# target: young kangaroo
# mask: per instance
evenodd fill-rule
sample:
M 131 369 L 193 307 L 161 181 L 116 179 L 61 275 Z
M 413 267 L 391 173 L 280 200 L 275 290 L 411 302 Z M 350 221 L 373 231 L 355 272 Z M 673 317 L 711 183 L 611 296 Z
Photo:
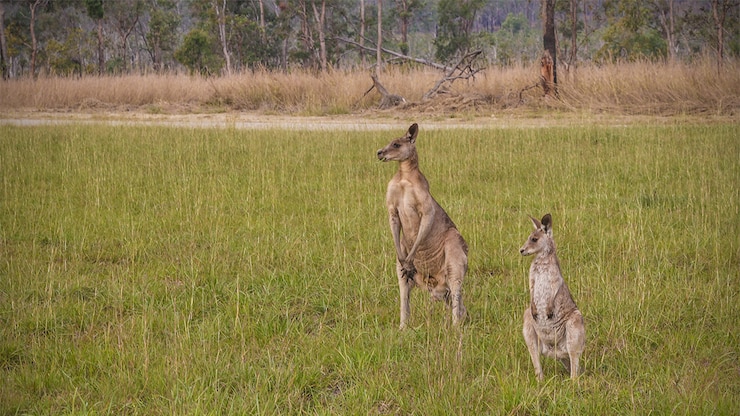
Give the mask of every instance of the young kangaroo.
M 523 333 L 538 380 L 544 379 L 540 361 L 540 354 L 560 360 L 570 372 L 571 378 L 575 378 L 579 373 L 579 360 L 585 346 L 585 329 L 583 317 L 578 309 L 562 276 L 556 252 L 556 247 L 552 235 L 552 220 L 550 214 L 546 214 L 540 222 L 536 218 L 530 217 L 534 226 L 534 230 L 519 251 L 523 256 L 535 255 L 530 267 L 529 278 L 530 306 L 524 311 L 523 326 Z
M 397 256 L 396 267 L 400 291 L 400 329 L 405 328 L 410 312 L 409 300 L 411 288 L 415 285 L 427 288 L 433 299 L 445 301 L 452 310 L 453 324 L 459 324 L 467 314 L 462 299 L 462 285 L 464 276 L 467 270 L 467 245 L 451 219 L 430 193 L 428 181 L 419 169 L 418 158 L 415 143 L 418 132 L 418 125 L 414 122 L 404 136 L 393 140 L 385 147 L 377 151 L 377 158 L 382 161 L 399 161 L 399 169 L 388 185 L 386 199 L 389 221 Z

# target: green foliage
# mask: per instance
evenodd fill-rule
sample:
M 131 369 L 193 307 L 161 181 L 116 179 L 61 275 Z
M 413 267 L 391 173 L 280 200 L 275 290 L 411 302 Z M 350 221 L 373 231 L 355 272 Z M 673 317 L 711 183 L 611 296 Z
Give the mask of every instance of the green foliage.
M 245 16 L 234 16 L 231 21 L 233 29 L 231 42 L 235 57 L 237 61 L 246 67 L 253 68 L 270 63 L 271 58 L 277 55 L 277 48 L 276 39 L 268 37 L 266 31 L 261 28 L 257 22 Z
M 186 35 L 181 46 L 176 51 L 174 56 L 180 63 L 188 68 L 191 73 L 207 74 L 220 67 L 222 58 L 215 53 L 212 46 L 215 40 L 201 29 L 194 29 Z
M 423 121 L 417 143 L 421 164 L 436 198 L 456 222 L 471 248 L 464 297 L 471 317 L 460 332 L 451 326 L 448 310 L 419 290 L 413 291 L 410 330 L 398 332 L 398 299 L 393 247 L 383 201 L 386 185 L 397 166 L 376 161 L 374 151 L 403 131 L 308 131 L 296 129 L 249 130 L 82 125 L 31 127 L 5 126 L 0 146 L 0 365 L 0 414 L 15 414 L 649 414 L 733 414 L 740 406 L 740 345 L 736 329 L 740 282 L 740 217 L 737 124 L 660 123 L 623 126 L 588 124 L 570 127 L 429 129 Z M 530 261 L 516 252 L 532 228 L 526 214 L 540 215 L 552 212 L 560 260 L 567 282 L 586 319 L 587 343 L 583 359 L 584 375 L 572 382 L 557 361 L 544 360 L 546 382 L 537 384 L 521 334 L 521 315 L 528 302 L 526 279 Z
M 649 59 L 657 59 L 666 57 L 667 47 L 666 42 L 657 31 L 648 28 L 644 28 L 630 32 L 625 30 L 622 26 L 617 24 L 606 29 L 603 36 L 604 44 L 594 56 L 597 61 L 604 61 L 613 62 L 619 60 L 633 61 L 646 58 Z
M 449 62 L 463 54 L 468 53 L 474 41 L 472 31 L 476 15 L 485 4 L 485 0 L 440 0 L 438 4 L 438 30 L 437 37 L 434 42 L 436 48 L 435 53 L 436 58 L 443 62 Z
M 493 58 L 499 65 L 510 65 L 516 63 L 520 63 L 528 57 L 537 57 L 542 48 L 541 31 L 533 30 L 530 26 L 529 22 L 523 14 L 509 14 L 502 24 L 501 29 L 493 34 L 493 42 L 496 48 L 496 52 Z
M 607 1 L 605 5 L 606 14 L 611 22 L 606 28 L 602 37 L 604 44 L 597 52 L 594 58 L 598 61 L 610 61 L 623 60 L 632 61 L 646 58 L 650 59 L 665 58 L 667 51 L 667 45 L 659 30 L 658 25 L 651 14 L 651 10 L 647 2 L 640 0 L 621 0 L 619 1 Z
M 103 0 L 85 0 L 85 5 L 87 13 L 90 18 L 94 20 L 98 20 L 104 18 L 104 11 Z
M 170 0 L 158 0 L 153 5 L 150 12 L 149 30 L 146 35 L 147 43 L 150 47 L 152 56 L 155 66 L 162 67 L 162 53 L 166 51 L 174 51 L 178 40 L 177 33 L 177 29 L 181 21 L 181 19 L 176 10 L 174 2 Z
M 47 44 L 46 52 L 49 60 L 50 66 L 54 74 L 66 76 L 74 74 L 81 74 L 82 69 L 80 65 L 80 60 L 79 51 L 76 47 L 81 43 L 77 38 L 83 35 L 81 31 L 74 31 L 64 44 L 59 43 L 52 39 Z

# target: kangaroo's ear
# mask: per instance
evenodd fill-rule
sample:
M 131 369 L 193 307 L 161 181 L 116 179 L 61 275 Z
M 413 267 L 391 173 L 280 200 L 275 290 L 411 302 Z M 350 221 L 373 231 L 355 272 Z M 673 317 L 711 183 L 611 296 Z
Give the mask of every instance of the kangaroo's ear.
M 410 143 L 414 143 L 416 139 L 418 132 L 418 124 L 414 122 L 409 128 L 406 136 L 408 139 Z
M 531 216 L 529 216 L 533 224 L 535 230 L 539 230 L 542 226 L 542 225 L 539 220 Z
M 552 235 L 552 219 L 550 214 L 548 213 L 543 217 L 541 221 L 543 229 L 547 234 Z

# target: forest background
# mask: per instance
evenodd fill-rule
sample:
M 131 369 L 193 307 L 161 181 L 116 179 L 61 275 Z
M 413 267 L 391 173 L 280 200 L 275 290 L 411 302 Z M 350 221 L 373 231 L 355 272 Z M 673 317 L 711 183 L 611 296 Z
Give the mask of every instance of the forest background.
M 481 66 L 509 67 L 537 62 L 542 54 L 542 15 L 548 2 L 553 6 L 559 64 L 566 69 L 580 62 L 601 64 L 640 60 L 689 63 L 708 58 L 719 66 L 740 54 L 740 0 L 414 0 L 115 0 L 4 0 L 0 2 L 3 75 L 4 79 L 44 75 L 97 75 L 146 74 L 167 72 L 224 75 L 259 70 L 290 72 L 299 69 L 318 71 L 369 69 L 379 60 L 389 63 L 451 65 L 471 50 L 481 50 Z

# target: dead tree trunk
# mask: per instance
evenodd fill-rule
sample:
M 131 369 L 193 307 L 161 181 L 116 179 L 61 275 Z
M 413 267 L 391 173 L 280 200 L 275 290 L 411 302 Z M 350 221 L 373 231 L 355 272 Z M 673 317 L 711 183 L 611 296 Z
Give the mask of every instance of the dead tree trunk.
M 4 5 L 0 2 L 0 66 L 2 70 L 2 79 L 5 80 L 9 79 L 9 72 L 10 66 L 9 62 L 7 44 L 5 36 L 4 15 Z
M 545 52 L 549 55 L 550 69 L 550 75 L 548 74 L 548 81 L 552 81 L 549 85 L 551 88 L 545 90 L 545 95 L 557 95 L 556 84 L 557 86 L 557 74 L 556 72 L 557 66 L 555 26 L 554 20 L 555 6 L 555 0 L 542 0 L 543 4 L 543 18 L 544 26 L 543 41 Z M 544 56 L 543 58 L 543 65 L 544 63 Z
M 373 85 L 365 93 L 363 97 L 367 95 L 374 87 L 381 95 L 381 100 L 379 104 L 379 109 L 385 109 L 390 108 L 406 103 L 405 98 L 399 95 L 389 93 L 385 87 L 380 83 L 376 74 L 370 74 L 373 81 Z
M 543 55 L 541 59 L 541 73 L 540 80 L 545 96 L 552 96 L 557 94 L 555 87 L 555 79 L 554 62 L 551 56 L 549 51 L 545 50 Z

